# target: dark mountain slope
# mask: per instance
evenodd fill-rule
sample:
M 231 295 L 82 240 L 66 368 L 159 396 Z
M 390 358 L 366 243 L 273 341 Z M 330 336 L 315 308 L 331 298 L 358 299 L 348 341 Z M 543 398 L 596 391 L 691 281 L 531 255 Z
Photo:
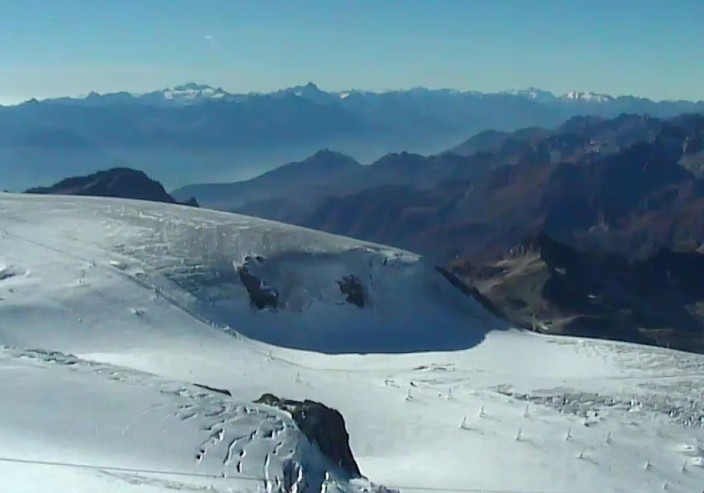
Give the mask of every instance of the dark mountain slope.
M 190 185 L 176 190 L 172 194 L 177 198 L 194 196 L 203 206 L 217 209 L 242 212 L 272 219 L 283 220 L 288 217 L 298 220 L 309 213 L 331 196 L 342 196 L 376 187 L 397 186 L 408 186 L 414 189 L 431 189 L 448 180 L 478 175 L 494 163 L 482 156 L 463 157 L 449 154 L 429 157 L 406 152 L 388 154 L 372 164 L 362 166 L 350 157 L 325 149 L 302 161 L 287 164 L 250 180 L 230 183 Z M 279 208 L 278 204 L 288 204 L 285 210 Z
M 463 156 L 468 156 L 479 153 L 496 153 L 500 152 L 505 153 L 513 149 L 517 151 L 523 150 L 533 142 L 540 140 L 548 136 L 551 132 L 547 129 L 535 127 L 533 128 L 520 129 L 513 132 L 502 132 L 494 130 L 488 130 L 477 134 L 460 144 L 448 150 L 447 152 Z
M 454 272 L 470 281 L 492 304 L 499 312 L 515 323 L 538 331 L 639 342 L 704 352 L 704 276 L 704 255 L 693 250 L 681 251 L 661 249 L 641 261 L 630 261 L 619 254 L 576 250 L 543 234 L 514 248 L 502 259 L 479 266 L 467 264 L 455 266 Z
M 127 168 L 115 168 L 86 176 L 68 178 L 48 187 L 31 188 L 25 193 L 42 194 L 77 195 L 126 198 L 169 203 L 178 203 L 172 196 L 168 194 L 160 183 L 151 179 L 143 172 Z M 194 199 L 190 199 L 184 204 L 198 206 Z
M 543 231 L 570 244 L 601 250 L 615 251 L 631 257 L 647 256 L 659 248 L 690 240 L 704 240 L 703 220 L 704 182 L 680 165 L 688 142 L 695 142 L 702 134 L 700 116 L 658 123 L 659 131 L 653 138 L 649 137 L 652 120 L 642 119 L 642 133 L 627 126 L 629 134 L 644 135 L 644 141 L 629 145 L 631 137 L 624 137 L 619 150 L 602 152 L 584 150 L 595 140 L 590 137 L 555 133 L 534 144 L 513 164 L 494 167 L 472 179 L 454 179 L 425 190 L 407 188 L 390 193 L 387 188 L 369 189 L 357 193 L 331 197 L 309 216 L 300 218 L 298 222 L 308 226 L 409 248 L 445 261 L 458 256 L 476 261 L 492 259 L 523 239 L 527 235 Z M 610 132 L 598 126 L 589 132 L 604 134 Z M 386 226 L 388 216 L 394 216 L 393 226 Z M 610 137 L 615 141 L 624 135 L 617 132 Z M 613 128 L 615 122 L 605 121 L 606 128 Z M 501 161 L 500 153 L 492 159 L 496 163 Z M 556 152 L 560 153 L 559 160 L 553 157 Z

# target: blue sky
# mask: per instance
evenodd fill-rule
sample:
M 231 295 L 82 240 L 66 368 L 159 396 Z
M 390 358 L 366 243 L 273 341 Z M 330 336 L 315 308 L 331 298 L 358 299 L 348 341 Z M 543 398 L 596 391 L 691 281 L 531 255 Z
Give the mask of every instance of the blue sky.
M 573 90 L 642 95 L 658 99 L 704 99 L 704 0 L 685 0 L 251 0 L 0 0 L 0 102 L 8 103 L 29 98 L 123 90 L 146 91 L 195 80 L 235 91 L 266 91 L 313 81 L 324 89 L 360 88 L 378 90 L 424 86 L 491 91 L 534 86 L 560 93 Z

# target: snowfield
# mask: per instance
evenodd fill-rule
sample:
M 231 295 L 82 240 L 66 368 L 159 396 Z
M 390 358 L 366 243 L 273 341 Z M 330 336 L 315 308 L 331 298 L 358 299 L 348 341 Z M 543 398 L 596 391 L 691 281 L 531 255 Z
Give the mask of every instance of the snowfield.
M 567 493 L 600 492 L 701 491 L 704 486 L 704 356 L 621 343 L 543 336 L 511 329 L 463 294 L 419 258 L 407 252 L 242 216 L 177 206 L 113 199 L 4 195 L 0 195 L 0 367 L 0 483 L 7 492 L 276 491 L 374 491 L 377 483 L 404 491 L 437 490 Z M 266 392 L 293 399 L 314 399 L 339 410 L 345 417 L 355 457 L 368 480 L 349 480 L 312 445 L 286 413 L 251 402 Z M 277 309 L 254 309 L 237 270 L 245 265 L 257 278 L 261 289 L 277 293 Z M 365 295 L 362 308 L 346 300 L 338 282 L 351 275 Z M 196 385 L 228 389 L 232 398 Z
M 72 474 L 98 471 L 100 482 L 91 477 L 89 484 L 100 491 L 125 491 L 127 485 L 189 490 L 211 485 L 256 491 L 258 486 L 287 491 L 309 489 L 319 491 L 324 483 L 335 486 L 335 467 L 318 452 L 285 413 L 268 407 L 235 400 L 199 387 L 171 382 L 128 369 L 87 362 L 70 355 L 48 351 L 3 349 L 0 353 L 0 369 L 3 373 L 2 393 L 12 399 L 5 403 L 0 430 L 2 456 L 15 460 L 2 465 L 3 486 L 14 491 L 40 491 L 58 487 L 60 491 L 75 491 L 76 485 L 52 477 L 59 465 L 28 463 L 22 461 L 57 462 L 82 465 Z M 13 466 L 18 463 L 36 470 L 28 471 Z M 145 478 L 134 472 L 145 469 L 149 471 Z M 45 482 L 40 479 L 48 474 L 52 480 Z

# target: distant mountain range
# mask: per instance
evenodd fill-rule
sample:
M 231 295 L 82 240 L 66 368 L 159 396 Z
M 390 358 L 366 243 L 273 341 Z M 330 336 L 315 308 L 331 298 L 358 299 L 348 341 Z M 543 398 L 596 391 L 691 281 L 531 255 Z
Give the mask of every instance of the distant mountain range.
M 301 222 L 302 218 L 316 210 L 326 199 L 384 186 L 408 186 L 415 190 L 430 189 L 448 179 L 467 178 L 481 173 L 484 164 L 478 159 L 452 155 L 445 155 L 428 157 L 417 154 L 404 152 L 387 154 L 370 165 L 362 165 L 349 156 L 328 150 L 322 150 L 304 160 L 287 164 L 247 181 L 228 183 L 200 184 L 183 187 L 172 192 L 175 197 L 182 200 L 195 196 L 205 207 L 233 211 L 295 223 Z
M 367 164 L 390 152 L 438 153 L 477 133 L 490 129 L 505 132 L 527 127 L 553 128 L 574 115 L 613 117 L 623 113 L 647 113 L 655 117 L 670 117 L 685 112 L 704 112 L 704 102 L 672 101 L 658 102 L 636 97 L 618 97 L 582 92 L 572 92 L 559 96 L 536 89 L 486 94 L 482 93 L 418 88 L 380 93 L 357 90 L 326 92 L 311 83 L 265 94 L 232 94 L 222 89 L 194 83 L 142 94 L 122 92 L 107 94 L 92 93 L 82 98 L 59 98 L 40 101 L 31 100 L 19 105 L 0 107 L 0 188 L 20 190 L 41 182 L 53 182 L 67 175 L 81 175 L 112 167 L 131 167 L 144 170 L 170 188 L 190 183 L 231 181 L 257 175 L 281 163 L 304 158 L 323 148 L 334 149 Z
M 484 132 L 447 152 L 429 157 L 408 153 L 393 153 L 363 167 L 345 155 L 326 151 L 248 181 L 231 184 L 189 186 L 172 192 L 180 200 L 193 196 L 204 206 L 241 212 L 397 246 L 432 256 L 439 262 L 460 261 L 481 262 L 500 256 L 527 236 L 543 232 L 574 245 L 617 252 L 630 257 L 646 256 L 660 247 L 670 247 L 686 241 L 704 242 L 704 115 L 684 115 L 667 120 L 642 115 L 624 115 L 611 119 L 600 117 L 573 117 L 552 131 L 533 127 L 512 132 Z
M 65 97 L 45 99 L 41 102 L 59 102 L 73 104 L 100 105 L 120 103 L 136 102 L 149 105 L 188 105 L 200 103 L 204 101 L 221 101 L 240 102 L 259 97 L 267 96 L 275 98 L 284 98 L 291 95 L 307 99 L 319 104 L 329 104 L 350 99 L 349 103 L 359 99 L 393 95 L 409 95 L 418 99 L 426 98 L 430 95 L 439 95 L 459 97 L 489 98 L 499 96 L 508 96 L 531 100 L 543 103 L 609 103 L 618 102 L 623 105 L 638 103 L 650 103 L 654 105 L 690 105 L 697 102 L 679 101 L 671 101 L 655 102 L 646 98 L 631 96 L 614 96 L 594 92 L 572 91 L 559 95 L 536 88 L 530 88 L 523 90 L 508 90 L 492 93 L 446 89 L 430 89 L 419 87 L 406 90 L 379 92 L 353 89 L 341 91 L 324 91 L 311 82 L 306 84 L 283 89 L 269 93 L 231 93 L 219 87 L 214 87 L 204 84 L 190 82 L 181 85 L 145 93 L 118 92 L 101 94 L 93 92 L 81 97 Z

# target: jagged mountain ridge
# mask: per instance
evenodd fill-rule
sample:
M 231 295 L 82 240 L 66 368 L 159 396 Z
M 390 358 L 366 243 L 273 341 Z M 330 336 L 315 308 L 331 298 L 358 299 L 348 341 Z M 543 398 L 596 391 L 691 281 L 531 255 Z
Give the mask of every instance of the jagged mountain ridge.
M 658 104 L 658 102 L 651 99 L 629 95 L 616 96 L 588 91 L 572 90 L 562 94 L 558 94 L 538 88 L 532 87 L 525 89 L 513 89 L 496 92 L 484 92 L 467 90 L 433 89 L 418 87 L 406 90 L 374 91 L 355 89 L 348 89 L 336 91 L 325 91 L 312 82 L 283 89 L 269 93 L 254 92 L 244 93 L 230 92 L 222 88 L 194 82 L 187 83 L 145 93 L 132 93 L 127 91 L 102 93 L 93 92 L 83 97 L 71 97 L 49 98 L 43 101 L 54 101 L 79 103 L 88 101 L 98 103 L 104 98 L 103 102 L 114 101 L 117 95 L 151 104 L 159 102 L 165 103 L 188 104 L 208 99 L 220 99 L 241 100 L 245 98 L 269 95 L 282 97 L 290 94 L 323 103 L 355 97 L 385 94 L 397 94 L 408 93 L 418 97 L 432 92 L 455 96 L 468 95 L 477 97 L 499 95 L 514 96 L 544 102 L 588 102 L 601 103 L 617 101 L 626 102 L 640 101 Z M 665 100 L 659 103 L 697 103 L 697 101 Z
M 630 256 L 647 256 L 658 248 L 672 246 L 684 241 L 704 239 L 700 213 L 704 198 L 702 181 L 695 164 L 701 160 L 702 116 L 686 115 L 672 119 L 658 119 L 636 115 L 623 115 L 614 119 L 583 117 L 571 119 L 555 131 L 531 129 L 500 137 L 493 149 L 462 157 L 450 153 L 429 157 L 407 154 L 392 154 L 372 165 L 354 168 L 360 179 L 356 181 L 347 176 L 330 189 L 316 191 L 313 186 L 294 198 L 273 194 L 269 201 L 259 199 L 237 208 L 240 212 L 290 222 L 332 232 L 395 245 L 429 255 L 441 263 L 455 258 L 476 261 L 494 258 L 521 241 L 525 235 L 544 231 L 570 244 L 580 244 L 589 249 L 615 251 Z M 311 183 L 315 183 L 315 174 L 307 174 Z
M 701 240 L 702 181 L 671 161 L 658 167 L 638 168 L 639 153 L 648 153 L 651 149 L 643 147 L 590 165 L 553 164 L 541 167 L 510 166 L 497 169 L 475 183 L 454 184 L 423 192 L 405 187 L 370 189 L 356 194 L 330 198 L 302 222 L 308 226 L 378 241 L 387 241 L 443 259 L 457 257 L 485 259 L 500 255 L 527 233 L 546 230 L 573 244 L 580 244 L 596 249 L 614 250 L 629 255 L 646 255 L 658 247 L 690 239 Z M 630 161 L 631 171 L 617 169 L 615 165 L 621 158 Z M 628 192 L 622 189 L 632 183 L 638 184 Z
M 289 163 L 250 180 L 239 182 L 190 185 L 173 191 L 175 197 L 182 200 L 188 197 L 195 197 L 206 207 L 229 211 L 238 211 L 257 216 L 270 217 L 287 222 L 297 222 L 305 210 L 312 213 L 327 198 L 359 192 L 373 187 L 405 185 L 418 189 L 430 189 L 445 181 L 461 175 L 465 178 L 479 174 L 492 163 L 481 158 L 457 156 L 451 154 L 428 157 L 419 154 L 404 152 L 388 154 L 370 165 L 362 165 L 349 156 L 324 149 L 302 161 Z
M 122 92 L 101 95 L 93 92 L 84 98 L 62 98 L 41 101 L 31 100 L 20 105 L 0 107 L 0 179 L 7 190 L 25 189 L 38 181 L 55 181 L 66 175 L 80 175 L 115 166 L 124 166 L 142 169 L 171 188 L 197 182 L 232 181 L 260 174 L 283 162 L 302 159 L 322 148 L 335 149 L 363 162 L 372 162 L 387 153 L 402 150 L 423 154 L 440 152 L 470 135 L 490 128 L 505 132 L 532 126 L 552 128 L 571 116 L 584 114 L 611 117 L 624 113 L 648 113 L 656 117 L 704 111 L 704 102 L 668 101 L 656 102 L 641 98 L 619 97 L 604 101 L 584 98 L 547 97 L 545 92 L 485 93 L 420 88 L 375 93 L 358 90 L 328 93 L 312 83 L 266 94 L 231 94 L 220 88 L 191 83 L 139 95 Z

